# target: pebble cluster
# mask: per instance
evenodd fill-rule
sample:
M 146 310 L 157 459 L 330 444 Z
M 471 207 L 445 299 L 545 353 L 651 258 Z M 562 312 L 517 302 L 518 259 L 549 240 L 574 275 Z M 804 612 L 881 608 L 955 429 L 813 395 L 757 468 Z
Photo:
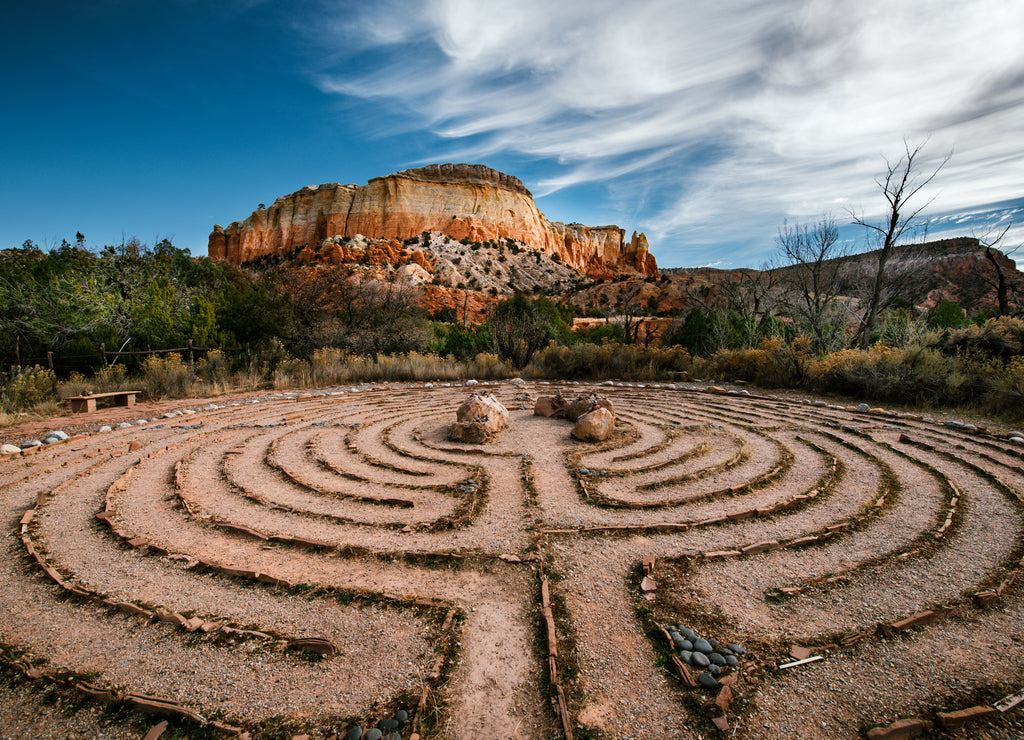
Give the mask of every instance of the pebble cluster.
M 672 640 L 680 658 L 689 666 L 701 670 L 697 680 L 699 685 L 709 690 L 715 690 L 719 686 L 717 678 L 737 666 L 746 652 L 742 645 L 735 643 L 723 645 L 714 639 L 702 637 L 690 628 L 678 625 L 669 625 L 665 628 Z
M 340 737 L 344 740 L 402 740 L 403 736 L 398 730 L 408 722 L 409 716 L 407 710 L 399 710 L 390 718 L 384 718 L 378 721 L 376 725 L 365 729 L 360 726 L 352 726 L 346 733 Z

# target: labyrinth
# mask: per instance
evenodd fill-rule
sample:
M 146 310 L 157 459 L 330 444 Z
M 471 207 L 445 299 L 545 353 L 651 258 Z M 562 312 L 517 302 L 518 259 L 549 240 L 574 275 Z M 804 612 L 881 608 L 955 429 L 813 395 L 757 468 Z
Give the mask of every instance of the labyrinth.
M 4 536 L 0 561 L 0 643 L 5 670 L 14 685 L 58 691 L 153 724 L 165 718 L 182 736 L 355 737 L 382 719 L 397 718 L 377 737 L 542 738 L 880 737 L 896 722 L 936 723 L 937 733 L 975 716 L 992 737 L 1020 736 L 1012 698 L 1024 684 L 1024 611 L 1017 579 L 1024 552 L 1024 447 L 1007 436 L 915 415 L 693 385 L 515 383 L 366 386 L 225 401 L 134 426 L 87 434 L 0 460 Z M 559 389 L 568 397 L 591 391 L 611 399 L 618 419 L 612 439 L 598 444 L 574 441 L 568 421 L 533 415 L 535 399 Z M 479 388 L 493 392 L 510 411 L 510 426 L 483 446 L 451 442 L 446 433 L 458 405 Z M 746 649 L 709 689 L 679 657 L 670 633 L 683 627 Z

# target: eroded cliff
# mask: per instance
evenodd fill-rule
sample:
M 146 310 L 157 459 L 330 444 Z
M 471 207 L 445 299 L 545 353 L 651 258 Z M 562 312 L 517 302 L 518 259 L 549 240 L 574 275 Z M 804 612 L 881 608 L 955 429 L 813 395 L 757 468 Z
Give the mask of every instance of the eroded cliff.
M 209 239 L 209 257 L 239 264 L 265 256 L 289 254 L 335 236 L 363 236 L 380 239 L 406 239 L 425 232 L 438 231 L 456 240 L 482 241 L 512 239 L 552 256 L 556 254 L 564 264 L 595 279 L 623 274 L 657 275 L 657 266 L 644 234 L 635 232 L 627 242 L 624 230 L 615 225 L 592 227 L 548 221 L 535 205 L 531 194 L 519 179 L 481 165 L 440 164 L 371 179 L 364 187 L 332 183 L 307 187 L 276 200 L 269 208 L 257 209 L 245 221 L 231 223 L 226 229 L 215 225 Z

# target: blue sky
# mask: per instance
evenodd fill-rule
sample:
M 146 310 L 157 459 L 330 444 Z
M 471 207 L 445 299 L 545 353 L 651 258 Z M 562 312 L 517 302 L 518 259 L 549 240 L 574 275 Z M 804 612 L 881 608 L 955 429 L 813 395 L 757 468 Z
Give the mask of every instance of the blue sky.
M 978 235 L 1013 223 L 1005 248 L 1024 242 L 1024 4 L 1017 0 L 764 0 L 719 0 L 713 4 L 663 0 L 528 0 L 320 1 L 200 0 L 59 2 L 38 0 L 7 8 L 0 33 L 4 112 L 0 119 L 0 247 L 16 247 L 28 238 L 45 247 L 81 231 L 93 248 L 135 236 L 150 244 L 163 237 L 203 255 L 211 226 L 245 218 L 257 205 L 310 184 L 336 181 L 362 184 L 372 177 L 433 162 L 483 163 L 522 178 L 549 219 L 645 230 L 660 266 L 757 266 L 773 255 L 777 227 L 831 213 L 842 223 L 852 211 L 872 219 L 883 206 L 874 180 L 903 150 L 904 140 L 925 144 L 922 171 L 953 155 L 922 197 L 930 236 Z

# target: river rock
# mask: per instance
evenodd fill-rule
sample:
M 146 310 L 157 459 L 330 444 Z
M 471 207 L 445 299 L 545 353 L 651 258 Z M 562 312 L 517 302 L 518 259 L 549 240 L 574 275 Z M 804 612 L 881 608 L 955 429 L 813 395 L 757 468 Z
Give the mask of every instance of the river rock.
M 693 652 L 691 655 L 691 665 L 701 668 L 709 667 L 710 663 L 708 656 L 700 652 Z
M 715 665 L 719 666 L 726 665 L 726 658 L 717 652 L 712 652 L 708 657 L 710 662 Z
M 694 648 L 695 650 L 705 654 L 710 654 L 713 650 L 712 645 L 706 640 L 702 639 L 698 639 L 694 641 Z
M 20 452 L 20 448 L 14 445 L 8 444 L 3 444 L 0 448 L 0 454 L 7 455 L 12 454 L 16 454 Z
M 344 740 L 361 740 L 364 732 L 363 728 L 357 726 L 349 729 L 344 736 Z
M 710 690 L 716 690 L 718 687 L 718 682 L 709 672 L 703 672 L 698 677 L 698 683 L 703 687 Z
M 739 655 L 744 655 L 746 651 L 740 644 L 732 643 L 727 646 L 734 654 Z

